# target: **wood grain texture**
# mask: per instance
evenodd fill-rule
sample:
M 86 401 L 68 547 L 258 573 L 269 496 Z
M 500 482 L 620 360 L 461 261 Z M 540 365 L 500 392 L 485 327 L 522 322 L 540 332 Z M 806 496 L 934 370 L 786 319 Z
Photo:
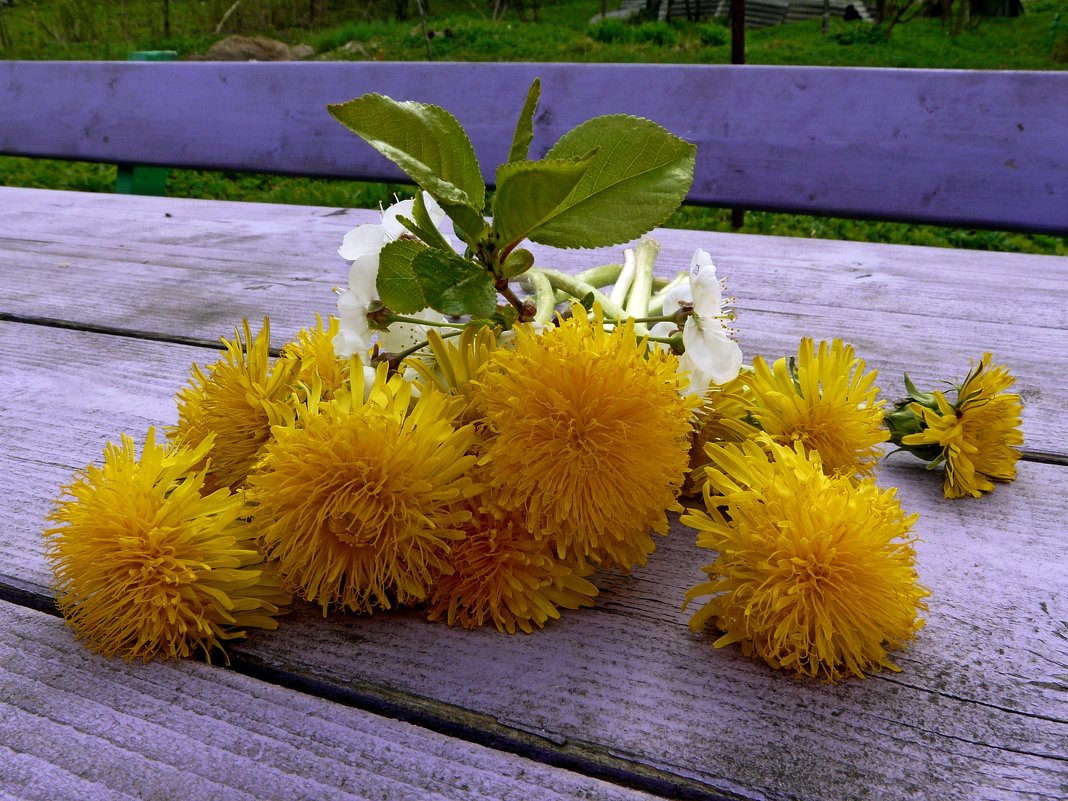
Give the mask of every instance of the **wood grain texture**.
M 693 548 L 693 535 L 676 522 L 647 567 L 630 577 L 604 576 L 596 609 L 568 615 L 536 635 L 509 637 L 485 630 L 466 632 L 424 622 L 418 612 L 324 618 L 304 606 L 285 619 L 278 633 L 256 633 L 233 651 L 248 669 L 324 689 L 339 698 L 396 704 L 417 719 L 444 727 L 457 716 L 484 722 L 491 734 L 536 735 L 548 751 L 628 762 L 718 792 L 753 799 L 1056 799 L 1068 781 L 1068 629 L 1063 606 L 1068 590 L 1066 468 L 1024 462 L 1018 480 L 975 502 L 942 500 L 939 479 L 899 455 L 883 466 L 882 481 L 897 486 L 904 508 L 918 513 L 920 580 L 933 591 L 926 627 L 909 650 L 896 657 L 904 670 L 834 687 L 795 680 L 744 658 L 736 649 L 713 650 L 710 636 L 690 635 L 678 605 L 711 556 Z M 127 429 L 140 438 L 148 423 L 173 420 L 172 396 L 197 348 L 9 323 L 0 325 L 2 408 L 0 504 L 0 573 L 46 587 L 49 580 L 38 535 L 53 494 L 74 467 L 99 459 L 103 442 Z
M 324 106 L 370 92 L 443 105 L 468 129 L 486 177 L 503 161 L 526 86 L 538 75 L 544 84 L 532 154 L 537 158 L 568 129 L 597 114 L 628 113 L 648 117 L 698 145 L 698 167 L 690 198 L 697 203 L 1068 233 L 1068 159 L 1063 136 L 1068 125 L 1066 73 L 705 65 L 360 63 L 143 63 L 0 62 L 0 153 L 132 163 L 348 177 L 381 180 L 400 176 L 382 158 L 331 119 Z
M 902 373 L 907 371 L 920 386 L 937 387 L 944 381 L 961 378 L 985 350 L 1011 367 L 1026 403 L 1024 429 L 1029 449 L 1064 455 L 1068 452 L 1068 305 L 1055 299 L 1068 296 L 1068 258 L 658 229 L 655 234 L 662 246 L 656 269 L 665 276 L 686 268 L 696 246 L 710 251 L 737 302 L 739 338 L 747 358 L 760 354 L 772 359 L 796 350 L 800 336 L 845 339 L 881 374 L 880 385 L 890 399 L 903 394 Z M 58 320 L 134 333 L 216 342 L 245 317 L 257 322 L 269 314 L 277 345 L 334 308 L 332 288 L 347 281 L 347 264 L 335 253 L 346 230 L 376 217 L 368 211 L 0 188 L 0 208 L 9 209 L 0 228 L 0 313 L 5 319 Z M 622 247 L 583 251 L 559 251 L 533 246 L 539 263 L 571 271 L 621 259 Z
M 0 797 L 44 801 L 109 801 L 113 799 L 187 799 L 191 801 L 334 799 L 458 800 L 601 799 L 605 801 L 652 801 L 652 796 L 463 742 L 412 726 L 254 680 L 231 671 L 192 662 L 143 664 L 103 658 L 83 648 L 59 619 L 0 601 Z

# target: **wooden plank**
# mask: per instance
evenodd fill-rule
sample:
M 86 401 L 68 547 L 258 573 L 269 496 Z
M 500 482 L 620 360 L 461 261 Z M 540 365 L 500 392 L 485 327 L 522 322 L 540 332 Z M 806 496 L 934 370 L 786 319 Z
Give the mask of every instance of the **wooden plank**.
M 661 229 L 658 273 L 668 276 L 687 266 L 695 246 L 710 251 L 737 302 L 739 337 L 747 358 L 759 353 L 773 359 L 795 349 L 800 336 L 845 338 L 882 374 L 881 387 L 892 399 L 902 392 L 901 375 L 906 371 L 924 386 L 963 376 L 970 361 L 988 350 L 1012 368 L 1025 401 L 1024 428 L 1029 449 L 1068 454 L 1068 420 L 1062 400 L 1068 396 L 1068 305 L 1048 301 L 1068 295 L 1068 258 L 668 230 Z M 115 196 L 0 188 L 0 204 L 16 209 L 0 232 L 0 256 L 6 268 L 0 286 L 0 314 L 6 319 L 48 319 L 210 343 L 231 332 L 243 315 L 255 321 L 269 314 L 278 346 L 335 304 L 331 288 L 346 281 L 347 266 L 335 253 L 344 233 L 357 222 L 375 219 L 372 212 L 272 205 Z M 554 251 L 534 246 L 533 251 L 548 264 L 571 271 L 620 259 L 622 247 L 585 251 Z
M 400 721 L 392 720 L 261 682 L 230 671 L 193 662 L 141 664 L 102 658 L 82 648 L 58 619 L 0 601 L 0 797 L 41 801 L 169 798 L 225 800 L 358 799 L 560 799 L 588 798 L 609 801 L 652 801 L 652 796 L 437 734 Z
M 597 113 L 631 113 L 651 118 L 698 145 L 698 169 L 690 200 L 713 205 L 1068 233 L 1068 158 L 1062 136 L 1068 127 L 1067 74 L 1054 72 L 994 72 L 718 65 L 469 64 L 349 62 L 343 63 L 215 63 L 27 62 L 0 62 L 0 153 L 177 166 L 382 179 L 399 177 L 384 160 L 329 117 L 324 106 L 371 91 L 445 106 L 467 127 L 487 177 L 504 158 L 525 85 L 539 75 L 544 86 L 532 153 L 539 157 L 563 132 Z
M 709 638 L 690 635 L 678 605 L 710 556 L 693 548 L 693 535 L 676 522 L 647 567 L 630 577 L 605 576 L 596 609 L 570 614 L 534 636 L 505 637 L 490 631 L 465 632 L 425 623 L 417 612 L 323 619 L 315 609 L 300 607 L 276 633 L 257 633 L 234 651 L 246 669 L 330 689 L 338 698 L 395 705 L 436 726 L 460 716 L 486 722 L 494 736 L 517 742 L 534 733 L 549 750 L 588 760 L 618 759 L 715 793 L 736 793 L 746 798 L 1055 798 L 1068 777 L 1065 759 L 1068 631 L 1060 605 L 1068 590 L 1065 550 L 1068 468 L 1024 462 L 1017 481 L 978 501 L 943 501 L 939 481 L 899 455 L 882 468 L 882 481 L 899 487 L 904 508 L 920 513 L 919 573 L 933 593 L 927 627 L 899 660 L 905 671 L 832 688 L 789 678 L 743 658 L 736 649 L 713 651 Z M 10 388 L 0 413 L 0 464 L 5 466 L 0 486 L 0 573 L 43 586 L 49 582 L 38 533 L 56 487 L 74 467 L 99 458 L 103 441 L 126 429 L 140 437 L 147 423 L 173 420 L 169 397 L 198 349 L 14 324 L 0 325 L 0 385 Z

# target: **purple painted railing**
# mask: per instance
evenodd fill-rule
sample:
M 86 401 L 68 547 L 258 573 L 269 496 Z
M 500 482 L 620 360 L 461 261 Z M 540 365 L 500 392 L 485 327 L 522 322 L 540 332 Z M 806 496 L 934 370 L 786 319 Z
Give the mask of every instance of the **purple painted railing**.
M 400 175 L 379 155 L 331 119 L 324 106 L 370 92 L 442 105 L 469 130 L 487 179 L 506 155 L 512 127 L 530 80 L 540 75 L 543 85 L 531 157 L 537 157 L 573 125 L 600 113 L 630 113 L 648 117 L 698 145 L 697 175 L 689 200 L 699 204 L 1068 234 L 1068 73 L 989 72 L 750 66 L 452 63 L 218 63 L 32 62 L 0 61 L 0 154 L 395 181 Z

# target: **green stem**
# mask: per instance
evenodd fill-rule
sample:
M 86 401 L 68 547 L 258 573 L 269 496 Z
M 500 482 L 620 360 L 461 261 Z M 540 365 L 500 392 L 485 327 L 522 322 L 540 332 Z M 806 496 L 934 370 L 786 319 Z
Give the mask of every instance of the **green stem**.
M 612 284 L 618 280 L 623 269 L 623 265 L 617 264 L 607 264 L 588 269 L 577 274 L 576 278 L 583 282 L 599 288 Z
M 398 315 L 390 315 L 389 320 L 390 323 L 396 322 L 416 324 L 427 327 L 443 327 L 456 328 L 463 329 L 465 324 L 448 322 L 434 321 Z
M 396 361 L 397 364 L 412 355 L 429 346 L 429 340 L 423 340 L 422 342 L 412 346 L 405 350 L 395 354 L 391 354 L 391 359 Z M 441 335 L 442 339 L 460 336 L 463 330 L 449 332 Z M 462 328 L 466 326 L 459 326 Z
M 656 257 L 659 253 L 660 245 L 656 240 L 649 238 L 643 238 L 638 244 L 635 251 L 636 271 L 634 281 L 630 289 L 626 307 L 626 311 L 629 316 L 639 319 L 647 316 L 652 288 L 653 270 Z M 641 334 L 647 333 L 648 328 L 641 322 L 636 322 L 636 333 Z
M 554 288 L 546 276 L 538 270 L 533 270 L 528 272 L 530 286 L 534 294 L 536 309 L 534 322 L 547 323 L 551 321 L 555 310 L 556 297 Z
M 624 310 L 598 289 L 587 283 L 580 281 L 575 277 L 555 270 L 541 269 L 540 271 L 547 279 L 553 288 L 562 290 L 576 300 L 592 294 L 595 302 L 599 303 L 606 318 L 611 319 L 622 320 L 627 316 Z
M 613 302 L 621 306 L 625 304 L 628 294 L 635 279 L 637 268 L 637 262 L 633 249 L 626 249 L 624 252 L 624 262 L 622 270 L 611 291 L 610 297 Z
M 677 320 L 677 315 L 673 314 L 671 315 L 650 315 L 643 317 L 633 318 L 635 323 L 648 323 L 673 322 Z
M 681 337 L 677 336 L 669 337 L 659 337 L 646 335 L 644 338 L 648 341 L 660 343 L 668 345 L 677 353 L 681 347 Z
M 495 285 L 497 290 L 519 313 L 519 318 L 520 322 L 525 322 L 523 313 L 524 307 L 523 301 L 519 298 L 508 283 L 506 279 L 500 279 Z

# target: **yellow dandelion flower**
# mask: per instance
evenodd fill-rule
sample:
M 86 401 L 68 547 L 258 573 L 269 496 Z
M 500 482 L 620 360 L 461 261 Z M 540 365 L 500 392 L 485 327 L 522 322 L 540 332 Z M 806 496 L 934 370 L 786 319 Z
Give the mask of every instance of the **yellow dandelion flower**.
M 701 495 L 705 481 L 704 466 L 709 462 L 705 446 L 712 443 L 733 442 L 742 442 L 757 435 L 760 431 L 748 421 L 748 414 L 752 403 L 746 378 L 743 374 L 722 385 L 711 384 L 702 399 L 702 405 L 697 411 L 694 434 L 690 450 L 690 469 L 683 491 L 688 496 Z
M 499 346 L 493 330 L 485 326 L 464 328 L 457 339 L 446 340 L 435 330 L 431 328 L 426 333 L 432 358 L 409 357 L 404 364 L 417 373 L 416 383 L 422 393 L 432 389 L 461 399 L 464 405 L 460 420 L 465 424 L 474 424 L 479 441 L 485 438 L 483 412 L 476 407 L 473 400 L 476 396 L 474 382 Z
M 760 356 L 754 359 L 753 372 L 747 378 L 753 401 L 750 411 L 755 423 L 776 442 L 781 444 L 800 443 L 819 452 L 825 470 L 829 473 L 839 472 L 864 476 L 872 474 L 882 453 L 880 445 L 890 437 L 883 427 L 883 401 L 878 400 L 877 371 L 865 372 L 865 362 L 855 357 L 853 347 L 835 339 L 832 343 L 819 342 L 818 350 L 811 339 L 805 337 L 800 344 L 796 360 L 780 358 L 770 367 Z
M 994 490 L 993 481 L 1010 481 L 1016 478 L 1016 464 L 1021 454 L 1018 447 L 1024 443 L 1021 427 L 1022 401 L 1018 394 L 1005 392 L 1016 382 L 1005 366 L 991 363 L 991 353 L 985 353 L 958 388 L 956 402 L 951 405 L 942 392 L 919 393 L 905 377 L 910 398 L 900 403 L 887 420 L 894 443 L 931 462 L 929 467 L 945 464 L 943 490 L 946 498 L 980 497 L 981 492 Z
M 211 365 L 206 374 L 194 363 L 189 384 L 178 392 L 178 424 L 167 432 L 171 440 L 186 447 L 197 447 L 210 436 L 214 438 L 214 445 L 210 453 L 209 486 L 239 488 L 259 457 L 261 449 L 270 437 L 271 426 L 293 392 L 295 362 L 271 362 L 269 321 L 265 318 L 263 328 L 253 341 L 248 321 L 243 321 L 243 334 L 235 329 L 235 340 L 222 340 L 225 347 L 223 358 Z
M 772 667 L 833 681 L 880 667 L 896 670 L 886 650 L 901 647 L 924 623 L 916 616 L 929 592 L 916 583 L 915 555 L 909 530 L 918 516 L 903 513 L 892 489 L 881 491 L 870 477 L 857 481 L 847 475 L 825 475 L 819 455 L 799 442 L 790 447 L 762 440 L 710 446 L 708 513 L 693 511 L 683 516 L 681 521 L 697 530 L 697 546 L 718 551 L 718 560 L 704 568 L 710 580 L 687 592 L 686 603 L 700 597 L 713 596 L 689 621 L 695 632 L 711 621 L 724 634 L 715 641 L 716 648 L 739 642 L 745 655 L 756 655 Z
M 513 513 L 494 514 L 475 505 L 471 519 L 460 525 L 466 537 L 453 544 L 448 560 L 452 572 L 441 576 L 435 583 L 429 598 L 428 618 L 432 621 L 444 618 L 448 624 L 474 628 L 492 621 L 500 632 L 515 633 L 517 629 L 527 633 L 560 616 L 560 610 L 592 606 L 598 589 L 585 578 L 594 571 L 591 567 L 558 558 L 549 543 L 527 530 L 520 515 Z
M 280 357 L 283 365 L 296 365 L 293 369 L 295 380 L 299 384 L 310 385 L 317 380 L 320 384 L 322 397 L 328 399 L 341 389 L 349 374 L 351 363 L 349 358 L 339 358 L 334 349 L 333 341 L 339 330 L 339 319 L 330 315 L 324 327 L 322 317 L 317 314 L 315 328 L 301 329 L 296 340 L 283 347 Z
M 325 403 L 313 394 L 284 424 L 276 426 L 261 462 L 249 478 L 247 493 L 253 508 L 253 523 L 269 558 L 278 560 L 281 572 L 303 598 L 321 606 L 324 614 L 334 605 L 365 612 L 424 600 L 433 575 L 446 571 L 450 544 L 465 535 L 459 526 L 469 515 L 462 503 L 481 489 L 468 475 L 476 457 L 465 455 L 474 434 L 470 427 L 454 428 L 457 402 L 439 393 L 425 393 L 412 405 L 410 384 L 397 375 L 389 379 L 382 364 L 364 401 L 363 370 L 354 370 L 350 384 Z
M 107 444 L 103 467 L 87 466 L 64 491 L 48 518 L 57 525 L 44 531 L 58 606 L 77 635 L 103 654 L 133 659 L 184 658 L 198 652 L 209 658 L 222 641 L 243 637 L 247 627 L 276 628 L 275 617 L 289 601 L 271 570 L 264 567 L 244 517 L 243 499 L 224 488 L 204 496 L 205 472 L 197 469 L 211 446 L 210 437 L 195 449 L 156 445 L 154 429 L 149 430 L 139 459 L 132 440 L 123 434 L 120 445 Z
M 686 474 L 692 412 L 697 399 L 681 397 L 677 360 L 672 354 L 647 348 L 629 322 L 606 332 L 599 308 L 591 322 L 577 305 L 575 316 L 539 334 L 525 327 L 517 328 L 514 347 L 497 349 L 476 384 L 474 403 L 483 411 L 492 436 L 484 449 L 491 480 L 505 509 L 522 514 L 527 530 L 554 541 L 558 554 L 627 568 L 644 563 L 654 547 L 650 532 L 667 533 L 666 510 L 679 508 L 676 498 Z

